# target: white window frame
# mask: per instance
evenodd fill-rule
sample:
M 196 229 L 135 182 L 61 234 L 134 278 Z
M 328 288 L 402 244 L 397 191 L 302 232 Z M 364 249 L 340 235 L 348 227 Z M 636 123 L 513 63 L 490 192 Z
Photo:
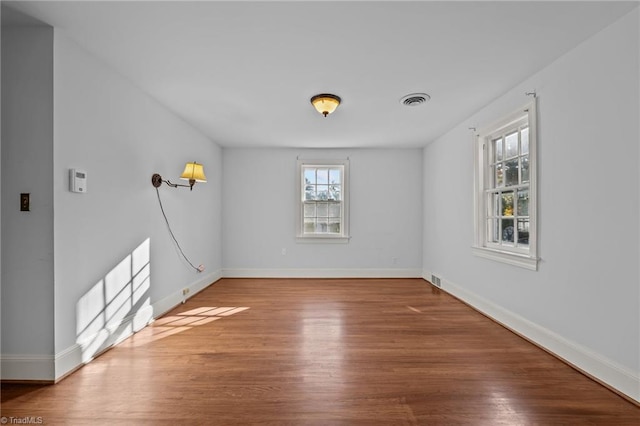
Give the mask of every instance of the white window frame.
M 536 99 L 514 111 L 492 125 L 483 129 L 474 136 L 474 244 L 472 250 L 474 255 L 532 270 L 537 270 L 539 260 L 537 256 L 537 224 L 538 220 L 537 205 L 537 125 Z M 513 247 L 502 244 L 493 244 L 488 237 L 488 229 L 489 210 L 487 193 L 496 188 L 491 185 L 492 179 L 490 172 L 489 145 L 497 134 L 506 134 L 521 127 L 524 121 L 528 123 L 529 133 L 529 244 L 528 249 L 519 247 L 515 243 Z
M 350 239 L 349 228 L 349 159 L 337 160 L 304 160 L 298 159 L 297 163 L 296 196 L 296 204 L 297 208 L 296 221 L 296 225 L 297 229 L 296 238 L 298 242 L 313 243 L 348 243 Z M 306 233 L 304 229 L 304 189 L 305 185 L 303 169 L 306 167 L 321 168 L 341 168 L 341 203 L 340 234 L 326 233 Z

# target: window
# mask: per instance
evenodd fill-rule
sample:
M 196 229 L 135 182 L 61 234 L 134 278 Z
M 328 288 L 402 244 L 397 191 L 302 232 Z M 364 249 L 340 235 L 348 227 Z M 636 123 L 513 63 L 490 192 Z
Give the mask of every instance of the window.
M 299 240 L 322 242 L 348 242 L 349 237 L 348 212 L 348 174 L 349 160 L 316 161 L 298 160 L 298 183 L 297 188 L 298 210 L 298 227 L 297 236 Z
M 536 112 L 535 101 L 506 117 L 498 123 L 480 132 L 475 141 L 476 160 L 475 195 L 475 234 L 474 254 L 488 258 L 535 270 L 537 269 L 536 222 Z

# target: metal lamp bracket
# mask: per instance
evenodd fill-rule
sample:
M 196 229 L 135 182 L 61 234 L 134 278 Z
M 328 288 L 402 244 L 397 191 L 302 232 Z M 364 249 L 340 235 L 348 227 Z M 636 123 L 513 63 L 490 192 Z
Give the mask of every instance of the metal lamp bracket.
M 160 175 L 156 173 L 157 174 L 153 174 L 151 180 L 153 187 L 157 188 L 161 186 L 163 181 L 161 176 Z
M 194 179 L 190 179 L 189 181 L 189 185 L 177 184 L 171 182 L 167 180 L 163 180 L 160 174 L 155 173 L 157 174 L 153 174 L 151 180 L 153 187 L 157 188 L 161 186 L 163 182 L 169 186 L 174 188 L 181 187 L 186 187 L 190 188 L 191 191 L 196 181 Z

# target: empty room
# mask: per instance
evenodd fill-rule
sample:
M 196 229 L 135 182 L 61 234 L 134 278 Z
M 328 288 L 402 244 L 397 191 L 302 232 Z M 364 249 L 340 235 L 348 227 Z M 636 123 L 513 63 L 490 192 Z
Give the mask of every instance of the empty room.
M 1 424 L 210 425 L 246 424 L 337 425 L 568 425 L 638 425 L 640 410 L 640 7 L 631 1 L 1 1 L 1 77 L 0 420 Z

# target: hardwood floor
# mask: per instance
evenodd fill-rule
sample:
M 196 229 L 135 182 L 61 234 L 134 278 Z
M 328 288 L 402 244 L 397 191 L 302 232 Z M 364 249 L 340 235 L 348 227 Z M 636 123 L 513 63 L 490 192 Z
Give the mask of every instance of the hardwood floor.
M 57 384 L 45 386 L 2 384 L 2 417 L 40 416 L 45 424 L 92 425 L 228 425 L 232 424 L 351 425 L 414 425 L 639 425 L 640 408 L 620 397 L 421 279 L 311 280 L 275 279 L 223 279 Z

